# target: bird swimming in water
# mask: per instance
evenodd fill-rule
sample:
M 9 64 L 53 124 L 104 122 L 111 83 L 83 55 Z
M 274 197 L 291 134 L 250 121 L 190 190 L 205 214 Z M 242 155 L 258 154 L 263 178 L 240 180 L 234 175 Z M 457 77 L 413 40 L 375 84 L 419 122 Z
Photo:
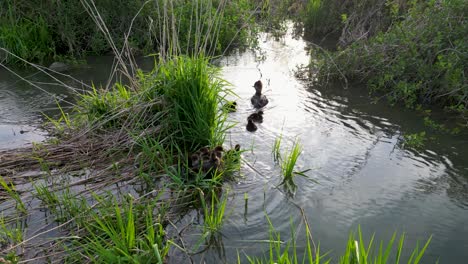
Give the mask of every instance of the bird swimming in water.
M 269 101 L 265 95 L 262 95 L 262 91 L 263 85 L 261 81 L 260 80 L 256 82 L 255 82 L 253 87 L 255 88 L 256 92 L 252 97 L 251 100 L 251 102 L 255 109 L 256 108 L 261 108 L 267 105 Z
M 262 123 L 263 121 L 263 110 L 262 112 L 261 110 L 256 113 L 251 114 L 248 118 L 249 119 L 250 119 L 254 122 L 258 123 Z
M 246 129 L 250 132 L 254 132 L 257 130 L 257 126 L 254 123 L 252 119 L 248 119 L 248 123 L 246 127 Z

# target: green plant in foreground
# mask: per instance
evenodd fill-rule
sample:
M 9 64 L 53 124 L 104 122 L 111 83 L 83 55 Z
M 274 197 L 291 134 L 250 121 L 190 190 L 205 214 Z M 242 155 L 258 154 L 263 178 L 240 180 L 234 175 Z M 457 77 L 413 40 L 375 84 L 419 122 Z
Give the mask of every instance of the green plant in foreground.
M 383 264 L 391 262 L 396 264 L 400 263 L 401 254 L 402 254 L 405 235 L 402 234 L 396 247 L 396 251 L 394 256 L 394 261 L 390 260 L 391 254 L 393 252 L 396 234 L 395 232 L 384 249 L 383 241 L 379 242 L 378 250 L 374 242 L 374 234 L 371 238 L 367 246 L 365 245 L 360 226 L 357 234 L 358 238 L 356 240 L 354 233 L 351 233 L 348 240 L 345 253 L 340 259 L 340 264 L 357 264 L 366 263 Z M 432 235 L 420 250 L 418 242 L 416 246 L 412 252 L 409 259 L 406 263 L 411 264 L 416 264 L 420 262 L 432 238 Z
M 284 185 L 289 192 L 294 193 L 297 187 L 294 181 L 296 175 L 307 177 L 308 176 L 304 174 L 310 170 L 310 169 L 305 170 L 301 171 L 294 171 L 297 160 L 302 152 L 302 147 L 298 141 L 298 139 L 296 139 L 293 144 L 291 151 L 285 153 L 284 158 L 281 163 L 281 168 L 283 179 L 280 185 Z
M 291 239 L 287 242 L 281 240 L 280 233 L 274 230 L 272 223 L 267 216 L 270 227 L 270 236 L 268 242 L 269 248 L 267 256 L 260 258 L 246 255 L 248 263 L 255 264 L 297 264 L 301 263 L 318 264 L 336 263 L 343 264 L 385 264 L 390 263 L 399 264 L 401 261 L 405 236 L 404 234 L 401 235 L 397 245 L 395 246 L 396 233 L 394 233 L 386 245 L 381 241 L 378 245 L 374 243 L 374 236 L 372 236 L 367 246 L 363 238 L 360 226 L 357 232 L 357 239 L 353 232 L 350 233 L 346 246 L 345 252 L 341 256 L 337 262 L 333 261 L 331 258 L 327 257 L 328 253 L 322 254 L 320 251 L 320 246 L 315 247 L 312 240 L 309 226 L 305 224 L 305 236 L 306 240 L 304 248 L 298 245 L 295 230 L 291 227 Z M 418 242 L 412 251 L 408 260 L 403 263 L 413 264 L 419 264 L 431 241 L 432 237 L 430 237 L 421 249 Z M 238 263 L 241 263 L 240 256 L 238 253 Z
M 216 192 L 213 189 L 210 194 L 211 198 L 211 204 L 206 204 L 205 197 L 200 191 L 200 198 L 203 210 L 204 216 L 204 229 L 203 233 L 207 235 L 212 234 L 218 231 L 221 227 L 223 223 L 227 201 L 227 193 L 222 196 L 221 200 L 218 200 Z
M 279 135 L 281 136 L 276 137 L 275 140 L 272 151 L 273 158 L 275 162 L 279 162 L 281 158 L 280 148 L 282 139 L 282 134 Z
M 114 203 L 113 208 L 104 208 L 98 212 L 91 211 L 90 221 L 84 223 L 89 234 L 77 243 L 84 249 L 84 254 L 90 258 L 93 262 L 102 263 L 162 263 L 169 250 L 169 245 L 164 239 L 165 233 L 162 223 L 161 215 L 155 220 L 153 216 L 155 207 L 151 203 L 141 207 L 134 206 L 133 201 L 125 202 L 121 205 Z
M 13 183 L 8 184 L 2 176 L 0 176 L 0 184 L 7 193 L 12 199 L 16 201 L 16 207 L 18 211 L 24 214 L 28 213 L 25 205 L 21 198 L 20 194 L 17 192 L 15 187 Z

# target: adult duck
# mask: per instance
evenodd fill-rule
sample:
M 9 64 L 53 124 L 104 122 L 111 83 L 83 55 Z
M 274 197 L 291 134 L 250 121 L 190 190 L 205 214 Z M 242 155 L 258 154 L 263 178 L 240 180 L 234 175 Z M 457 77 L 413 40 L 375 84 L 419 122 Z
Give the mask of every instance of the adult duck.
M 256 92 L 252 97 L 251 100 L 251 102 L 255 109 L 256 108 L 261 108 L 267 105 L 269 101 L 265 95 L 262 95 L 262 91 L 263 85 L 261 81 L 260 80 L 256 82 L 255 82 L 253 87 L 255 88 Z

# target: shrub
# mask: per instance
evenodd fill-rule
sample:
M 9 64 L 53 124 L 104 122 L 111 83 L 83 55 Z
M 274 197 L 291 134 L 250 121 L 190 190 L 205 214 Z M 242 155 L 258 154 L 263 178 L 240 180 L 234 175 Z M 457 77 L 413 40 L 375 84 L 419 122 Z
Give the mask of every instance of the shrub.
M 466 115 L 468 100 L 468 83 L 466 77 L 468 65 L 468 29 L 465 16 L 468 12 L 468 7 L 463 0 L 449 0 L 445 1 L 415 4 L 411 6 L 403 21 L 396 22 L 385 32 L 381 32 L 370 39 L 356 42 L 347 48 L 334 53 L 332 57 L 321 70 L 321 77 L 331 72 L 337 76 L 343 75 L 350 79 L 363 80 L 367 83 L 372 92 L 384 93 L 392 103 L 402 102 L 409 107 L 414 107 L 420 104 L 437 104 Z

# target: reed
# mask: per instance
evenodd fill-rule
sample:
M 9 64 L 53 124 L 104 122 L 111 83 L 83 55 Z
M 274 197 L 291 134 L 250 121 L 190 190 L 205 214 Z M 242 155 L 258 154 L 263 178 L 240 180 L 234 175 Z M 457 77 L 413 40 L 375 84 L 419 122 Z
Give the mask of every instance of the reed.
M 306 241 L 300 245 L 296 242 L 297 236 L 295 229 L 291 227 L 291 237 L 287 242 L 282 240 L 279 232 L 275 231 L 269 219 L 270 229 L 270 237 L 267 242 L 269 247 L 268 254 L 262 257 L 258 257 L 246 255 L 247 262 L 253 264 L 271 264 L 275 263 L 280 264 L 297 264 L 301 263 L 320 264 L 325 263 L 354 264 L 364 264 L 368 263 L 379 264 L 385 264 L 390 263 L 399 264 L 401 262 L 412 264 L 420 263 L 431 241 L 432 237 L 429 238 L 421 248 L 418 242 L 414 248 L 413 248 L 409 257 L 406 261 L 402 261 L 403 246 L 405 238 L 404 233 L 399 237 L 397 245 L 395 244 L 397 235 L 395 232 L 386 244 L 382 240 L 378 245 L 374 243 L 374 236 L 371 237 L 369 242 L 366 246 L 366 242 L 363 238 L 361 229 L 359 226 L 357 233 L 351 232 L 347 241 L 345 250 L 337 260 L 328 257 L 328 253 L 321 253 L 319 246 L 315 247 L 312 240 L 309 225 L 305 225 L 305 232 Z M 238 263 L 242 263 L 239 254 L 238 256 Z
M 296 163 L 298 159 L 302 152 L 302 146 L 299 142 L 297 138 L 296 138 L 290 151 L 286 151 L 284 155 L 284 159 L 281 163 L 281 168 L 283 179 L 280 185 L 283 185 L 289 192 L 294 193 L 297 187 L 294 180 L 296 176 L 308 177 L 304 174 L 310 170 L 310 169 L 305 170 L 301 171 L 295 171 Z
M 227 192 L 222 196 L 220 200 L 218 199 L 217 194 L 214 190 L 211 190 L 209 196 L 207 197 L 200 191 L 200 199 L 203 211 L 204 220 L 203 225 L 203 230 L 204 236 L 209 236 L 219 231 L 222 226 L 224 219 L 227 201 Z M 211 201 L 208 205 L 206 202 L 207 198 Z
M 279 135 L 281 136 L 276 137 L 274 143 L 272 150 L 272 153 L 273 159 L 275 163 L 279 163 L 281 159 L 281 155 L 280 150 L 282 138 L 282 134 Z
M 78 241 L 79 248 L 83 248 L 83 254 L 89 257 L 90 261 L 102 263 L 162 263 L 168 252 L 169 247 L 164 238 L 165 233 L 160 218 L 154 220 L 153 215 L 154 205 L 148 204 L 141 209 L 134 208 L 132 200 L 121 205 L 114 203 L 113 207 L 113 211 L 108 208 L 95 212 L 92 211 L 90 217 L 91 221 L 85 223 L 85 227 L 88 233 L 84 238 Z

